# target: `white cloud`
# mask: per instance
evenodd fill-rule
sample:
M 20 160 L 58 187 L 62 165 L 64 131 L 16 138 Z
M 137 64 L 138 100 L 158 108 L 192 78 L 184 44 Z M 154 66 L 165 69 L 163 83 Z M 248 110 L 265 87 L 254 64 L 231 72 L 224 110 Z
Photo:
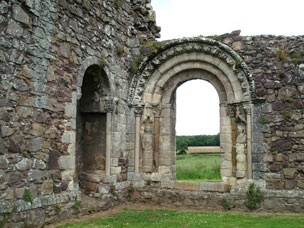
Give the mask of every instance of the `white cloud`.
M 219 133 L 219 98 L 217 93 L 214 87 L 208 82 L 201 80 L 192 80 L 187 82 L 180 86 L 177 90 L 177 110 L 176 133 L 178 135 L 190 135 L 211 134 L 215 134 Z
M 161 40 L 202 35 L 218 35 L 230 32 L 236 30 L 242 30 L 241 35 L 258 35 L 263 34 L 286 35 L 304 35 L 303 24 L 303 20 L 304 0 L 200 0 L 152 0 L 153 7 L 156 12 L 157 24 L 162 27 L 161 36 Z M 185 88 L 180 87 L 178 91 L 177 104 L 177 124 L 176 129 L 178 135 L 213 134 L 218 133 L 219 129 L 219 125 L 218 101 L 217 93 L 211 97 L 211 92 L 207 95 L 197 93 L 208 90 L 206 86 L 199 85 L 197 81 L 185 83 Z M 187 96 L 193 93 L 199 100 L 195 101 Z M 217 109 L 211 108 L 216 104 Z M 209 117 L 204 115 L 209 113 Z M 189 111 L 192 108 L 196 109 Z
M 152 0 L 152 4 L 157 16 L 157 22 L 162 28 L 162 39 L 168 39 L 193 36 L 202 35 L 218 35 L 236 30 L 241 29 L 243 35 L 275 34 L 276 35 L 299 35 L 304 34 L 303 27 L 303 17 L 304 1 L 302 0 L 250 0 L 206 0 Z

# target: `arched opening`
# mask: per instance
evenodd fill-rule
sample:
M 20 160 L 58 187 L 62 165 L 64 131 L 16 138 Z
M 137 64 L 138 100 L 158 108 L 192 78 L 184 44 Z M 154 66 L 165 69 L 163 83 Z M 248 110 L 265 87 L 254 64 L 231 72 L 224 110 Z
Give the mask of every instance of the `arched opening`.
M 221 179 L 220 170 L 220 111 L 219 98 L 216 90 L 212 84 L 204 80 L 192 80 L 184 83 L 177 88 L 176 93 L 176 150 L 177 154 L 176 159 L 176 179 L 178 180 L 213 181 Z
M 110 147 L 108 138 L 111 121 L 111 115 L 108 114 L 112 111 L 108 107 L 108 103 L 111 94 L 109 82 L 105 72 L 99 65 L 91 65 L 85 72 L 81 88 L 81 97 L 78 102 L 77 107 L 77 170 L 81 188 L 88 192 L 98 192 L 98 180 L 91 178 L 97 176 L 101 179 L 104 175 L 109 175 L 110 164 L 109 149 Z
M 148 58 L 142 63 L 138 73 L 133 78 L 130 85 L 128 100 L 129 104 L 133 106 L 136 118 L 135 124 L 136 128 L 134 157 L 135 161 L 135 172 L 151 173 L 151 180 L 157 180 L 161 182 L 161 187 L 168 188 L 176 188 L 186 186 L 176 181 L 176 134 L 175 130 L 176 118 L 176 89 L 184 82 L 195 79 L 201 79 L 210 82 L 217 91 L 220 102 L 220 137 L 221 159 L 220 173 L 222 181 L 214 183 L 191 183 L 191 189 L 211 191 L 227 191 L 229 185 L 233 186 L 245 184 L 247 180 L 252 178 L 252 120 L 251 115 L 252 105 L 251 101 L 255 98 L 254 82 L 248 68 L 241 58 L 230 48 L 216 41 L 202 38 L 186 38 L 179 40 L 174 40 L 164 45 L 154 57 Z M 149 157 L 149 165 L 154 168 L 147 170 L 142 168 L 140 159 L 145 157 L 145 152 Z M 142 139 L 141 135 L 146 134 L 146 138 L 150 143 L 148 147 L 141 143 Z M 145 132 L 146 124 L 152 130 Z

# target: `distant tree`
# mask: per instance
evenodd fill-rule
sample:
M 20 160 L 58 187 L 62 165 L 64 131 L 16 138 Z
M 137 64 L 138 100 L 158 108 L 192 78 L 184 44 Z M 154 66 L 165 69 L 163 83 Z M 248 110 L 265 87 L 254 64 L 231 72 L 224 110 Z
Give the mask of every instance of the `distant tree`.
M 219 134 L 215 135 L 204 135 L 186 136 L 177 136 L 176 139 L 176 143 L 177 151 L 181 151 L 180 150 L 185 148 L 185 144 L 188 146 L 186 147 L 193 146 L 220 146 L 220 138 Z
M 186 154 L 187 153 L 188 145 L 186 141 L 184 140 L 182 141 L 181 141 L 177 147 L 177 150 L 178 154 Z

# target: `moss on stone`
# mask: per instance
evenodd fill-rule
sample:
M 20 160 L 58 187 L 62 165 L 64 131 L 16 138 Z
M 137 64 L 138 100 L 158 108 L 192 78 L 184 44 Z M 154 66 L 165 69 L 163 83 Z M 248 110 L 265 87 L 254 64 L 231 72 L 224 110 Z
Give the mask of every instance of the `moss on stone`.
M 281 49 L 279 49 L 278 51 L 277 49 L 276 56 L 280 61 L 284 62 L 288 60 L 289 58 L 285 50 Z
M 114 5 L 115 9 L 118 9 L 123 5 L 124 1 L 125 0 L 114 0 Z
M 134 74 L 138 71 L 140 63 L 143 61 L 144 57 L 143 55 L 138 55 L 140 56 L 136 56 L 130 64 L 130 72 Z
M 121 57 L 124 53 L 124 48 L 121 46 L 116 46 L 116 51 L 118 56 Z
M 23 196 L 22 194 L 22 198 L 23 200 L 32 204 L 33 202 L 32 196 L 30 190 L 26 188 L 24 191 Z
M 105 60 L 101 58 L 99 63 L 102 68 L 103 68 L 107 66 L 107 64 Z
M 259 119 L 259 123 L 264 124 L 262 125 L 267 124 L 271 123 L 270 122 L 270 119 L 269 119 L 266 117 L 262 115 L 261 115 Z
M 288 121 L 292 118 L 293 114 L 292 112 L 285 110 L 284 111 L 283 109 L 282 114 L 285 120 L 289 120 Z
M 60 214 L 61 210 L 61 206 L 59 205 L 55 205 L 54 207 L 54 211 L 57 216 Z
M 300 52 L 293 52 L 290 56 L 293 61 L 295 65 L 300 65 L 298 64 L 304 63 L 304 59 L 301 54 Z
M 157 53 L 159 49 L 163 47 L 164 45 L 164 43 L 163 42 L 155 41 L 147 41 L 141 45 L 140 48 L 141 54 L 145 56 L 151 56 Z

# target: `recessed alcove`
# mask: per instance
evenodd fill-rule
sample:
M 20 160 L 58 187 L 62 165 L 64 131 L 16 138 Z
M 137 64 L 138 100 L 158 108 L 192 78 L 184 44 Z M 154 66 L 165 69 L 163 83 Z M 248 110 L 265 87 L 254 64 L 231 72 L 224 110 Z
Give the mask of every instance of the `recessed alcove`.
M 99 184 L 106 175 L 110 175 L 110 152 L 111 144 L 110 137 L 112 104 L 111 103 L 111 92 L 109 82 L 105 72 L 99 65 L 91 65 L 85 72 L 81 88 L 81 97 L 78 102 L 77 121 L 77 165 L 80 187 L 87 192 L 98 192 L 98 188 Z

